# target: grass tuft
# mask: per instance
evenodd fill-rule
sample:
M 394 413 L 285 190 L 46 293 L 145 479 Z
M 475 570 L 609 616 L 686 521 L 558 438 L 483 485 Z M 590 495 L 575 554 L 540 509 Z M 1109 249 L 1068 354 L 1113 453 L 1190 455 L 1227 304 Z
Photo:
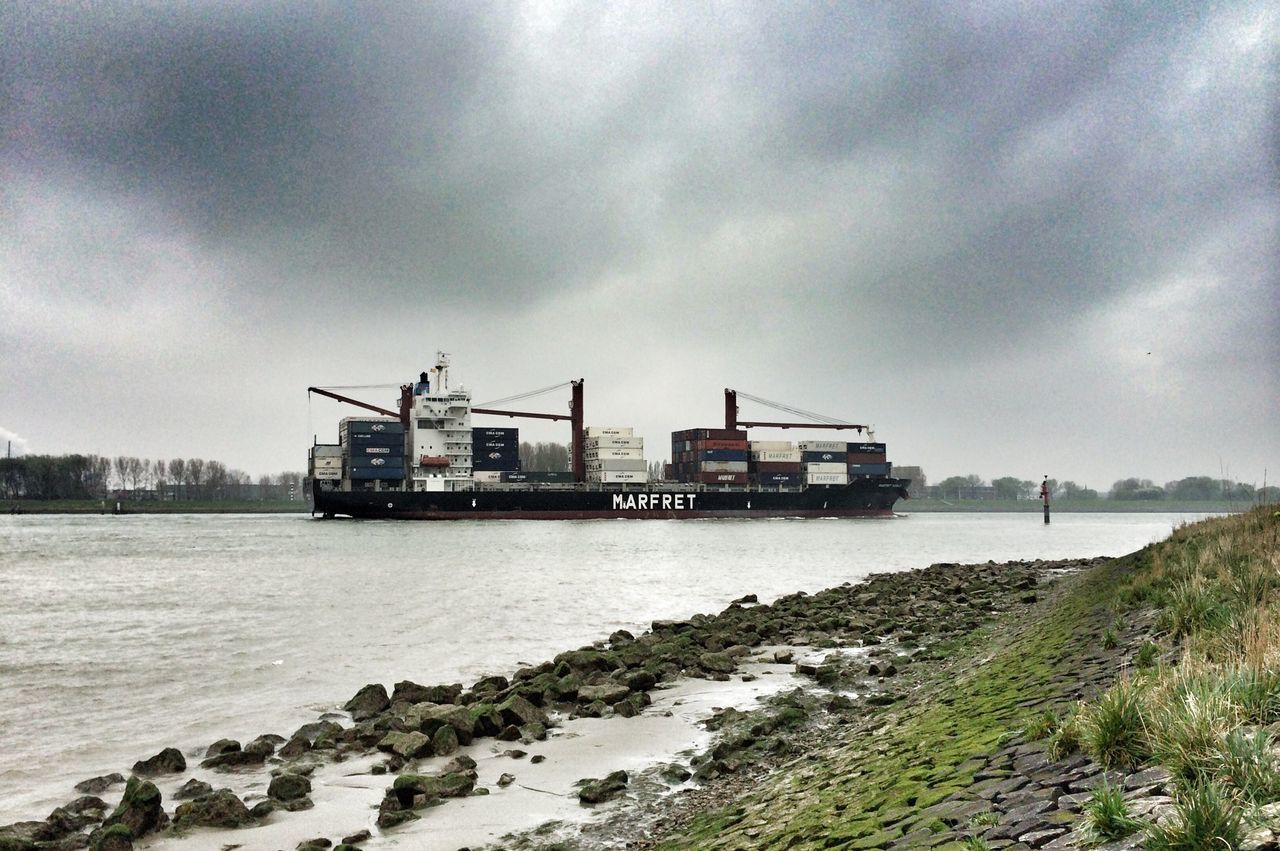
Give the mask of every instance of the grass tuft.
M 1135 666 L 1140 670 L 1148 670 L 1154 667 L 1158 658 L 1159 650 L 1159 646 L 1153 642 L 1147 641 L 1143 643 L 1135 657 Z
M 1239 846 L 1245 835 L 1243 814 L 1235 801 L 1214 782 L 1201 782 L 1182 790 L 1177 799 L 1175 816 L 1166 824 L 1152 824 L 1146 829 L 1146 847 L 1150 851 L 1201 851 L 1205 849 L 1234 849 Z
M 1111 784 L 1105 781 L 1091 790 L 1091 796 L 1083 808 L 1083 819 L 1082 838 L 1087 845 L 1101 844 L 1130 835 L 1143 827 L 1144 823 L 1130 815 L 1122 786 Z
M 1077 722 L 1082 749 L 1106 769 L 1137 767 L 1152 755 L 1147 739 L 1144 715 L 1145 706 L 1142 689 L 1132 680 L 1122 680 L 1081 711 Z

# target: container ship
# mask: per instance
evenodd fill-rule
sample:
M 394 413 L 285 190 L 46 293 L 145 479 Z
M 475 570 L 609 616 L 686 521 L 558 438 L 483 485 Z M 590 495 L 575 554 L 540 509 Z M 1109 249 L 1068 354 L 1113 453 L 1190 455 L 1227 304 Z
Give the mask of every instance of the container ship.
M 739 422 L 736 390 L 725 389 L 725 427 L 685 429 L 671 432 L 671 462 L 652 480 L 644 453 L 644 439 L 628 427 L 584 425 L 584 381 L 566 382 L 572 393 L 567 414 L 533 413 L 472 406 L 468 390 L 448 386 L 449 356 L 438 352 L 435 366 L 415 383 L 400 385 L 399 411 L 388 410 L 315 386 L 307 390 L 378 414 L 341 419 L 337 444 L 315 444 L 310 448 L 308 474 L 314 514 L 327 518 L 446 520 L 505 519 L 640 519 L 892 517 L 895 501 L 906 498 L 910 480 L 893 477 L 885 449 L 867 426 L 840 422 Z M 518 428 L 472 426 L 472 415 L 568 420 L 572 430 L 569 472 L 521 470 Z M 855 429 L 866 441 L 750 441 L 748 428 Z M 766 404 L 775 404 L 744 393 L 744 397 Z

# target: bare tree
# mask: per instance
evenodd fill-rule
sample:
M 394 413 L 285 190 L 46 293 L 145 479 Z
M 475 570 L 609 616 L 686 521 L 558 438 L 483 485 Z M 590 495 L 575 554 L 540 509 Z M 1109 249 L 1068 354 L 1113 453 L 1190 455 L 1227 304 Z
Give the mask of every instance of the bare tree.
M 177 488 L 183 486 L 186 480 L 186 461 L 181 458 L 175 458 L 168 461 L 168 467 L 169 477 Z M 185 488 L 182 495 L 185 498 Z

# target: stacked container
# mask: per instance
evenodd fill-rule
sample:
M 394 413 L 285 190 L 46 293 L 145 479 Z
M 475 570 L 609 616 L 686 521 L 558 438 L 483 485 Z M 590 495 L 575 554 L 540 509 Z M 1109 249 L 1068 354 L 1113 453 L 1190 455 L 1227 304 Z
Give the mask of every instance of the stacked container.
M 515 471 L 520 469 L 519 453 L 519 428 L 485 428 L 472 428 L 472 462 L 473 478 L 477 481 L 498 481 L 500 477 L 478 475 L 482 473 L 500 473 L 506 471 Z
M 311 451 L 312 478 L 319 480 L 340 480 L 342 476 L 342 445 L 314 445 Z
M 748 468 L 749 454 L 746 432 L 738 430 L 695 428 L 672 432 L 672 461 L 669 472 L 677 481 L 706 484 L 743 485 L 748 484 Z
M 892 465 L 886 461 L 886 448 L 884 443 L 848 443 L 846 460 L 849 478 L 872 476 L 887 476 L 891 475 Z
M 798 444 L 804 469 L 805 481 L 807 485 L 848 485 L 848 443 L 843 441 L 805 441 Z
M 347 460 L 347 477 L 353 481 L 377 481 L 398 482 L 405 479 L 405 433 L 403 424 L 398 420 L 390 418 L 365 419 L 345 418 L 340 422 L 340 443 Z
M 587 427 L 583 446 L 586 477 L 587 481 L 607 483 L 648 483 L 647 463 L 644 458 L 643 438 L 635 436 L 631 427 L 605 427 L 593 426 Z
M 801 453 L 792 443 L 783 441 L 751 441 L 749 445 L 750 457 L 748 468 L 749 481 L 754 484 L 770 487 L 796 487 L 802 485 L 804 481 Z

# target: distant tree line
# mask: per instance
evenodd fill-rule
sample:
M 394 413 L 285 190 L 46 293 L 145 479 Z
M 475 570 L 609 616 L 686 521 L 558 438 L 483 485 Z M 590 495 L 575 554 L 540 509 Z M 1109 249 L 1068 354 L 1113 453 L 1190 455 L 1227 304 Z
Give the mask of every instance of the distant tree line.
M 6 499 L 60 500 L 75 499 L 245 500 L 302 498 L 302 473 L 290 472 L 260 477 L 255 481 L 247 474 L 217 461 L 197 458 L 145 459 L 129 456 L 111 457 L 73 454 L 60 456 L 30 455 L 0 459 L 0 496 Z
M 1280 500 L 1280 488 L 1273 486 L 1258 488 L 1251 484 L 1196 475 L 1168 482 L 1161 487 L 1148 479 L 1128 478 L 1116 481 L 1105 495 L 1069 480 L 1048 479 L 1051 499 L 1074 501 L 1096 500 L 1103 498 L 1118 500 L 1227 501 L 1269 502 Z M 1039 499 L 1040 482 L 1008 476 L 992 480 L 989 484 L 976 474 L 952 476 L 924 489 L 924 495 L 944 499 Z
M 550 442 L 540 442 L 536 443 L 522 442 L 519 446 L 519 456 L 522 471 L 555 472 L 567 471 L 571 469 L 570 451 L 567 445 Z

